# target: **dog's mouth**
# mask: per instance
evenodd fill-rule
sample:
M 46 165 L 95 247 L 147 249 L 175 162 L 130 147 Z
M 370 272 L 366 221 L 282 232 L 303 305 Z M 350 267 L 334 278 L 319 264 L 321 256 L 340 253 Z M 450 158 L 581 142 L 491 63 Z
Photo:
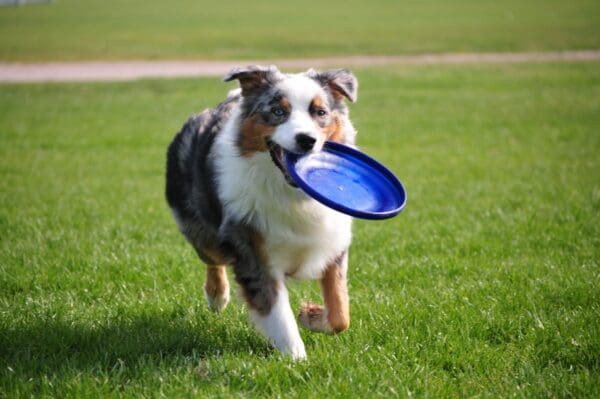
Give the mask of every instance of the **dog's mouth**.
M 266 142 L 270 155 L 273 162 L 276 166 L 282 173 L 287 183 L 293 187 L 297 188 L 298 187 L 293 180 L 290 175 L 287 169 L 285 159 L 285 149 L 267 137 Z

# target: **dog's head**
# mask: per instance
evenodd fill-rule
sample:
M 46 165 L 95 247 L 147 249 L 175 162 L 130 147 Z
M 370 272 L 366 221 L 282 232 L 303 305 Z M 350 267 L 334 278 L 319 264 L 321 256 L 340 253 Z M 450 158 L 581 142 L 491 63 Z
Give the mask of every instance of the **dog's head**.
M 274 162 L 285 174 L 283 166 L 283 148 L 289 152 L 302 153 L 321 150 L 325 141 L 329 140 L 344 143 L 353 143 L 354 131 L 347 117 L 348 112 L 344 100 L 356 101 L 358 82 L 351 72 L 343 69 L 320 72 L 311 69 L 303 73 L 290 75 L 281 73 L 276 67 L 249 66 L 244 68 L 236 68 L 225 77 L 224 81 L 239 80 L 243 99 L 241 106 L 240 134 L 237 142 L 241 155 L 249 157 L 258 152 L 270 152 Z

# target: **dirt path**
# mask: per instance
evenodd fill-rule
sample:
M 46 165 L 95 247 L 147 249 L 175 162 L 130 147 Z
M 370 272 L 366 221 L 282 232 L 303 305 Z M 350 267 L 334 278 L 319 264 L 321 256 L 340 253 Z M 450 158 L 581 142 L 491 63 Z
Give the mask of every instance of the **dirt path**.
M 560 61 L 600 61 L 600 50 L 585 50 L 583 51 L 504 53 L 456 53 L 388 56 L 342 56 L 338 57 L 276 60 L 210 61 L 147 61 L 81 62 L 23 63 L 0 63 L 0 82 L 47 82 L 92 81 L 120 81 L 147 78 L 222 76 L 235 66 L 254 64 L 274 64 L 286 69 L 295 69 L 335 67 L 360 67 L 382 65 L 466 64 L 483 63 L 510 63 Z

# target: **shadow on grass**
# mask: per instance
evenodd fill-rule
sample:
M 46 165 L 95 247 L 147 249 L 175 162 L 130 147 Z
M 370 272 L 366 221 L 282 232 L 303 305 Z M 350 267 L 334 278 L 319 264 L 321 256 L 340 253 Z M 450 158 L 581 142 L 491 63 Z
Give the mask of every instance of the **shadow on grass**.
M 131 377 L 149 367 L 154 368 L 162 366 L 186 366 L 197 364 L 200 360 L 232 353 L 251 354 L 265 357 L 272 353 L 266 342 L 250 328 L 228 324 L 218 316 L 206 313 L 191 317 L 173 312 L 132 315 L 104 319 L 101 323 L 85 325 L 76 321 L 55 320 L 50 318 L 23 325 L 0 328 L 0 377 L 7 372 L 18 379 L 77 372 L 112 373 L 125 364 Z

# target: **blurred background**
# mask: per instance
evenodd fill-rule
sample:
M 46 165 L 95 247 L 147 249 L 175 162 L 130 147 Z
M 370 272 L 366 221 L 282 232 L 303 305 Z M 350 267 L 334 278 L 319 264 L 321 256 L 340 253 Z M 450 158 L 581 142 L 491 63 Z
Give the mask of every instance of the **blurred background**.
M 294 58 L 337 55 L 396 54 L 435 52 L 481 52 L 595 49 L 600 48 L 598 27 L 600 7 L 595 0 L 562 1 L 558 0 L 508 0 L 500 2 L 488 0 L 418 1 L 373 0 L 368 2 L 351 0 L 285 2 L 281 1 L 240 1 L 208 2 L 188 0 L 166 1 L 142 1 L 58 0 L 53 2 L 16 7 L 4 7 L 0 13 L 0 59 L 4 61 L 110 60 L 153 59 L 257 59 L 290 57 Z

